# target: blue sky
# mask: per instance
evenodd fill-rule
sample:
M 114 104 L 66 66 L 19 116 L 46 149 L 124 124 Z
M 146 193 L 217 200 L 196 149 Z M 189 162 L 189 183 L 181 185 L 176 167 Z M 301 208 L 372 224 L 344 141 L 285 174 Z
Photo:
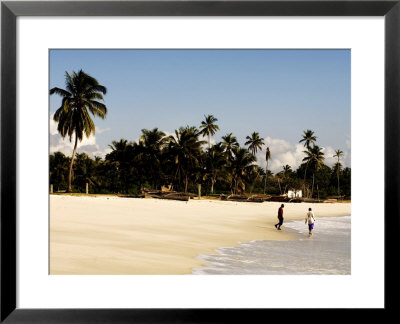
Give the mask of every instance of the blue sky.
M 351 65 L 351 50 L 50 50 L 50 87 L 65 87 L 65 72 L 83 70 L 97 79 L 109 91 L 105 97 L 108 112 L 106 120 L 94 119 L 97 131 L 95 137 L 84 141 L 78 151 L 85 151 L 89 154 L 104 156 L 111 141 L 123 138 L 133 141 L 138 139 L 143 128 L 151 129 L 156 127 L 170 134 L 181 126 L 199 126 L 205 115 L 212 114 L 217 118 L 220 130 L 213 139 L 218 142 L 224 134 L 232 132 L 238 139 L 240 144 L 244 145 L 245 137 L 257 130 L 270 147 L 272 158 L 272 168 L 277 170 L 286 162 L 296 168 L 303 155 L 297 144 L 304 129 L 312 129 L 317 137 L 317 144 L 325 148 L 327 157 L 327 164 L 332 164 L 331 151 L 339 148 L 345 152 L 344 164 L 350 166 Z M 68 154 L 71 145 L 62 141 L 51 124 L 50 151 L 60 150 Z M 60 105 L 61 98 L 54 94 L 50 99 L 50 117 Z

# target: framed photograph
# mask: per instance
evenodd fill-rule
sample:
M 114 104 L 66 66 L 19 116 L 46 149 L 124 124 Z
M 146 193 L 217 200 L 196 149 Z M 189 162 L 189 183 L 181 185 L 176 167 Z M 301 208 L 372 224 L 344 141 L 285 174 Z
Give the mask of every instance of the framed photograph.
M 296 317 L 301 309 L 332 311 L 354 309 L 374 309 L 383 317 L 395 308 L 393 294 L 399 283 L 392 256 L 399 232 L 398 177 L 399 151 L 399 74 L 400 4 L 396 1 L 140 1 L 42 2 L 1 1 L 1 323 L 53 322 L 84 323 L 88 322 L 231 323 L 288 309 Z

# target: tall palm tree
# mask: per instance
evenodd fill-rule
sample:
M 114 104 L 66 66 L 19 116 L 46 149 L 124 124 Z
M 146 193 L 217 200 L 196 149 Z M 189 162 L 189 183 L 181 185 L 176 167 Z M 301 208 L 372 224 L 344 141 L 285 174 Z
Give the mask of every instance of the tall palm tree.
M 265 145 L 263 141 L 259 136 L 259 134 L 258 132 L 254 132 L 251 135 L 246 137 L 247 141 L 246 143 L 245 141 L 245 145 L 248 145 L 248 150 L 251 151 L 254 157 L 259 148 L 261 150 L 263 145 Z
M 303 131 L 302 139 L 299 142 L 299 143 L 304 142 L 304 147 L 307 147 L 305 148 L 310 149 L 310 144 L 315 144 L 317 138 L 312 130 L 305 130 L 307 131 Z
M 219 126 L 214 123 L 218 121 L 217 117 L 216 119 L 213 115 L 207 115 L 209 116 L 204 116 L 205 118 L 205 120 L 201 122 L 200 130 L 200 134 L 204 136 L 208 136 L 209 149 L 210 147 L 211 149 L 211 136 L 215 135 L 216 131 L 220 130 L 219 129 Z
M 268 174 L 268 163 L 271 158 L 271 154 L 269 148 L 270 147 L 267 147 L 266 152 L 266 171 L 264 183 L 264 195 L 266 192 L 266 185 Z
M 105 105 L 97 100 L 103 100 L 103 94 L 106 94 L 106 88 L 99 84 L 97 80 L 81 70 L 77 73 L 72 71 L 72 76 L 66 71 L 66 89 L 55 87 L 50 90 L 50 95 L 57 94 L 62 97 L 62 103 L 55 113 L 53 118 L 58 124 L 57 129 L 63 138 L 69 135 L 70 143 L 74 134 L 75 136 L 75 142 L 69 169 L 68 183 L 67 192 L 72 192 L 72 187 L 71 185 L 74 159 L 76 152 L 78 141 L 82 141 L 84 134 L 88 138 L 92 133 L 95 134 L 95 126 L 90 114 L 104 119 L 107 113 L 107 109 Z
M 304 142 L 304 147 L 306 147 L 308 151 L 309 150 L 311 149 L 311 144 L 314 146 L 317 138 L 312 130 L 307 129 L 306 131 L 303 131 L 302 138 L 299 142 L 300 143 Z M 306 177 L 307 169 L 309 165 L 309 163 L 306 163 L 305 167 L 304 176 L 304 191 L 305 189 Z
M 239 148 L 239 144 L 236 137 L 231 134 L 233 133 L 229 133 L 222 137 L 223 143 L 222 141 L 222 146 L 224 150 L 227 155 L 229 160 L 230 160 L 234 157 L 233 156 L 235 149 Z
M 305 156 L 307 157 L 303 158 L 303 162 L 307 162 L 308 163 L 306 164 L 311 166 L 313 170 L 313 177 L 312 186 L 311 197 L 313 193 L 315 174 L 321 167 L 324 161 L 324 153 L 322 152 L 322 148 L 314 144 L 312 148 L 311 146 L 310 149 L 306 151 L 302 151 L 307 155 Z
M 340 189 L 339 178 L 340 166 L 341 166 L 340 162 L 340 158 L 345 154 L 342 153 L 344 152 L 339 149 L 335 150 L 335 155 L 333 155 L 333 157 L 337 157 L 337 172 L 338 188 L 338 195 L 340 195 Z

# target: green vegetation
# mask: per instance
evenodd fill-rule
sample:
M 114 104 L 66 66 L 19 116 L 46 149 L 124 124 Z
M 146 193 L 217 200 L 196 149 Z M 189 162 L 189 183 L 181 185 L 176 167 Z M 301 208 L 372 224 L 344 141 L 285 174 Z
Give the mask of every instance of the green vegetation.
M 337 191 L 339 196 L 340 194 L 340 174 L 341 166 L 340 159 L 343 155 L 343 150 L 342 152 L 339 148 L 338 150 L 335 150 L 335 155 L 332 157 L 337 157 L 337 162 L 334 167 L 334 169 L 336 169 L 338 184 L 338 189 Z
M 207 115 L 209 116 L 205 116 L 205 120 L 201 122 L 199 135 L 208 136 L 209 149 L 210 147 L 211 149 L 211 137 L 219 130 L 219 126 L 214 123 L 218 121 L 213 115 Z
M 152 130 L 143 129 L 139 142 L 128 142 L 125 138 L 114 142 L 109 146 L 112 151 L 103 159 L 99 157 L 91 158 L 86 153 L 77 153 L 73 167 L 73 191 L 84 193 L 86 181 L 90 187 L 90 193 L 111 193 L 139 194 L 143 188 L 158 190 L 163 186 L 171 185 L 175 191 L 197 193 L 197 185 L 201 183 L 202 195 L 227 193 L 244 194 L 242 193 L 281 195 L 290 190 L 303 190 L 306 196 L 316 198 L 341 195 L 350 198 L 351 184 L 351 168 L 342 168 L 339 162 L 331 168 L 324 164 L 324 155 L 320 146 L 312 145 L 305 152 L 304 162 L 294 171 L 290 165 L 282 166 L 282 170 L 274 174 L 270 170 L 261 168 L 256 162 L 256 158 L 250 150 L 240 147 L 233 135 L 229 134 L 223 137 L 223 141 L 208 147 L 207 141 L 203 141 L 198 128 L 186 126 L 176 130 L 174 136 L 167 136 L 156 128 Z M 68 175 L 71 158 L 59 152 L 50 155 L 50 180 L 55 192 L 68 190 Z M 271 158 L 271 151 L 265 156 Z M 338 185 L 340 180 L 340 193 Z
M 71 142 L 72 136 L 75 135 L 75 142 L 71 160 L 70 159 L 69 168 L 67 192 L 72 192 L 72 177 L 74 160 L 77 147 L 78 141 L 82 141 L 84 133 L 88 138 L 92 133 L 95 134 L 95 126 L 90 116 L 89 112 L 93 115 L 104 119 L 107 113 L 107 109 L 105 105 L 97 100 L 103 100 L 102 94 L 106 94 L 106 88 L 99 84 L 97 80 L 80 70 L 78 73 L 73 72 L 72 76 L 66 71 L 66 89 L 63 89 L 55 87 L 50 90 L 50 95 L 57 94 L 62 97 L 62 101 L 61 105 L 56 111 L 54 115 L 54 121 L 58 122 L 58 131 L 64 139 L 68 135 Z
M 216 118 L 212 115 L 205 116 L 199 127 L 193 126 L 180 127 L 172 136 L 168 136 L 157 128 L 150 130 L 142 128 L 142 134 L 136 143 L 121 139 L 110 144 L 111 152 L 103 158 L 99 157 L 92 158 L 84 153 L 76 153 L 78 141 L 95 133 L 95 126 L 90 115 L 97 116 L 104 119 L 107 113 L 106 107 L 101 101 L 107 89 L 82 70 L 71 75 L 66 72 L 66 89 L 52 88 L 49 95 L 57 94 L 62 97 L 61 105 L 54 114 L 54 119 L 58 124 L 58 130 L 63 139 L 68 135 L 70 142 L 74 134 L 75 141 L 72 156 L 69 157 L 58 151 L 50 155 L 50 179 L 54 192 L 82 193 L 86 191 L 86 183 L 88 183 L 92 194 L 138 194 L 144 189 L 160 190 L 161 186 L 169 186 L 176 191 L 196 193 L 200 184 L 203 195 L 226 193 L 241 194 L 261 194 L 282 195 L 291 190 L 303 190 L 303 196 L 317 198 L 340 195 L 349 198 L 351 194 L 351 168 L 342 168 L 340 159 L 343 155 L 342 150 L 336 150 L 337 163 L 331 168 L 324 164 L 325 158 L 324 152 L 316 143 L 317 138 L 312 130 L 305 130 L 299 142 L 305 146 L 303 163 L 294 171 L 290 165 L 282 166 L 282 170 L 274 175 L 267 167 L 273 153 L 267 146 L 264 161 L 257 161 L 256 154 L 265 144 L 257 131 L 246 137 L 245 148 L 240 147 L 236 137 L 231 133 L 222 136 L 222 142 L 211 144 L 211 138 L 219 129 Z M 202 137 L 208 137 L 208 141 L 204 141 Z M 265 169 L 259 167 L 265 163 Z

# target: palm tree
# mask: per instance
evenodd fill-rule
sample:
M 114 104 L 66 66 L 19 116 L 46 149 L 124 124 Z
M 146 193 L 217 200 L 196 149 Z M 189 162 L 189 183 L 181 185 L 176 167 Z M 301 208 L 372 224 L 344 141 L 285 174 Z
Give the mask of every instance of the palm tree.
M 217 144 L 212 146 L 205 158 L 206 176 L 210 179 L 211 185 L 211 190 L 210 188 L 211 195 L 214 191 L 214 185 L 216 182 L 220 173 L 222 172 L 227 162 L 221 142 Z
M 283 171 L 285 176 L 289 176 L 293 171 L 290 165 L 287 164 L 283 166 Z
M 163 132 L 158 130 L 158 128 L 155 128 L 151 130 L 146 129 L 142 129 L 142 134 L 140 137 L 139 141 L 143 143 L 144 146 L 154 151 L 159 151 L 166 145 L 167 141 L 166 134 Z
M 238 148 L 235 153 L 234 157 L 229 167 L 232 177 L 234 184 L 234 193 L 237 193 L 240 185 L 244 189 L 246 179 L 249 172 L 255 165 L 253 164 L 256 159 L 254 155 L 249 153 L 246 149 L 242 148 Z
M 277 173 L 276 172 L 275 179 L 278 183 L 280 195 L 284 194 L 282 192 L 281 183 L 283 180 L 283 171 L 281 171 Z
M 68 183 L 67 192 L 72 192 L 72 188 L 71 184 L 74 159 L 77 147 L 78 141 L 82 141 L 84 134 L 88 138 L 92 133 L 95 134 L 95 125 L 89 113 L 104 119 L 107 113 L 107 109 L 105 105 L 97 100 L 103 100 L 103 94 L 106 94 L 106 88 L 99 84 L 97 80 L 81 70 L 77 73 L 72 71 L 72 76 L 66 71 L 66 89 L 63 89 L 55 87 L 50 90 L 50 95 L 57 94 L 62 97 L 62 103 L 55 113 L 53 118 L 58 124 L 58 131 L 64 139 L 68 135 L 71 143 L 72 136 L 75 135 L 75 142 L 69 169 Z
M 95 160 L 90 158 L 87 154 L 83 152 L 84 153 L 76 153 L 74 168 L 74 179 L 75 187 L 80 188 L 80 191 L 84 192 L 86 184 L 90 184 L 91 187 L 95 190 L 100 188 L 97 180 L 96 169 L 96 164 Z
M 259 179 L 262 179 L 262 175 L 263 177 L 265 174 L 265 172 L 263 168 L 262 168 L 258 165 L 250 165 L 248 168 L 248 179 L 251 184 L 250 189 L 250 194 L 252 194 L 253 190 L 256 186 Z
M 314 132 L 311 130 L 305 130 L 307 131 L 303 131 L 302 139 L 299 142 L 299 143 L 304 142 L 304 147 L 307 147 L 305 148 L 310 149 L 310 144 L 315 144 L 317 138 L 318 137 L 314 136 Z
M 160 178 L 160 174 L 161 172 L 160 168 L 161 162 L 162 150 L 166 145 L 168 141 L 165 133 L 157 129 L 159 128 L 155 128 L 152 130 L 142 129 L 142 134 L 139 140 L 139 143 L 142 149 L 142 153 L 141 160 L 143 164 L 150 174 L 152 184 L 152 188 L 157 187 L 157 183 Z
M 337 157 L 337 172 L 338 188 L 338 194 L 340 197 L 340 191 L 339 178 L 340 166 L 341 166 L 340 162 L 340 158 L 345 154 L 342 153 L 344 152 L 339 149 L 335 150 L 335 155 L 333 155 L 333 157 Z
M 201 122 L 200 130 L 201 130 L 199 134 L 203 135 L 204 136 L 208 136 L 209 149 L 210 147 L 211 149 L 211 136 L 212 136 L 219 130 L 219 126 L 214 123 L 218 121 L 217 117 L 216 119 L 213 115 L 207 115 L 209 116 L 204 116 L 205 118 L 205 120 Z
M 117 187 L 118 191 L 123 188 L 127 194 L 130 183 L 129 179 L 131 176 L 133 167 L 132 163 L 133 159 L 133 144 L 122 138 L 118 141 L 113 141 L 109 146 L 112 151 L 106 155 L 106 159 L 112 163 L 114 167 L 114 171 L 118 180 Z
M 314 172 L 313 173 L 312 190 L 311 195 L 312 197 L 314 185 L 315 173 L 319 170 L 322 165 L 324 161 L 324 154 L 319 146 L 315 145 L 308 150 L 306 151 L 302 151 L 307 155 L 305 156 L 307 157 L 303 158 L 303 162 L 307 162 L 307 166 L 308 165 L 312 166 Z
M 129 144 L 127 140 L 122 138 L 118 141 L 112 141 L 112 144 L 109 145 L 109 147 L 112 151 L 107 155 L 112 155 L 118 152 L 125 151 L 127 147 Z
M 53 184 L 56 191 L 59 191 L 61 186 L 65 188 L 66 183 L 65 179 L 67 178 L 66 175 L 68 174 L 69 160 L 62 152 L 55 152 L 54 154 L 50 155 L 49 162 L 50 184 Z
M 285 186 L 284 187 L 283 193 L 286 193 L 287 190 L 289 185 L 290 185 L 292 176 L 293 175 L 293 171 L 291 167 L 291 166 L 286 164 L 282 167 L 282 171 L 278 172 L 278 174 L 277 175 L 279 180 L 282 181 Z
M 263 141 L 259 136 L 259 134 L 258 132 L 254 132 L 250 135 L 252 136 L 247 136 L 246 139 L 248 140 L 245 144 L 245 145 L 249 145 L 248 150 L 251 151 L 254 157 L 259 148 L 260 150 L 262 149 L 262 145 L 265 145 Z
M 303 131 L 302 139 L 299 142 L 299 143 L 304 142 L 304 147 L 308 148 L 306 149 L 309 150 L 310 150 L 311 147 L 310 144 L 315 145 L 316 140 L 317 138 L 312 130 L 307 129 L 306 131 Z M 308 166 L 308 162 L 305 167 L 304 178 L 304 189 L 305 191 L 306 175 Z
M 199 161 L 201 154 L 201 145 L 205 143 L 204 141 L 199 141 L 198 138 L 199 131 L 194 127 L 182 127 L 178 130 L 175 130 L 175 136 L 169 136 L 169 149 L 170 153 L 174 156 L 175 162 L 177 166 L 174 178 L 174 180 L 179 173 L 184 180 L 185 189 L 185 193 L 187 192 L 190 173 L 190 170 L 196 167 Z
M 228 159 L 231 160 L 233 157 L 234 152 L 238 147 L 239 149 L 239 144 L 236 137 L 231 134 L 233 133 L 229 133 L 222 137 L 223 143 L 222 141 L 222 146 L 224 150 L 224 152 L 228 155 Z
M 266 152 L 266 172 L 264 184 L 264 195 L 266 192 L 266 185 L 268 174 L 268 163 L 271 158 L 271 156 L 270 152 L 269 147 L 267 147 Z

